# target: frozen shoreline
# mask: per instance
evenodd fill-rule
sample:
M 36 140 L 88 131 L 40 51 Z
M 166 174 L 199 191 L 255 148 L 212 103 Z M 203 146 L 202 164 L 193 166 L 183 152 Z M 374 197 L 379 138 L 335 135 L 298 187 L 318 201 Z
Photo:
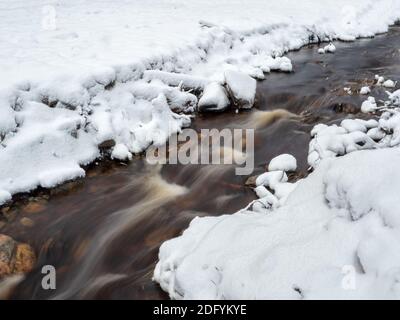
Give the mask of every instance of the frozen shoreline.
M 198 97 L 180 90 L 161 79 L 155 79 L 149 84 L 143 77 L 145 70 L 158 70 L 189 75 L 223 83 L 225 70 L 237 70 L 256 78 L 263 78 L 264 74 L 272 70 L 291 71 L 291 63 L 280 57 L 287 51 L 297 49 L 311 42 L 335 39 L 350 40 L 383 32 L 398 19 L 394 9 L 400 5 L 394 1 L 367 2 L 359 1 L 352 7 L 347 8 L 348 15 L 343 15 L 343 8 L 338 8 L 337 0 L 322 5 L 309 1 L 300 5 L 306 9 L 296 16 L 282 18 L 289 13 L 299 12 L 293 0 L 278 4 L 268 3 L 269 13 L 259 12 L 266 2 L 253 0 L 247 18 L 237 19 L 243 12 L 240 2 L 234 2 L 230 6 L 232 12 L 223 14 L 226 4 L 220 3 L 215 12 L 215 20 L 221 20 L 222 28 L 203 21 L 201 30 L 198 20 L 205 20 L 202 9 L 182 25 L 173 26 L 188 29 L 179 41 L 166 42 L 160 46 L 149 46 L 145 40 L 142 47 L 136 43 L 126 51 L 143 49 L 144 56 L 132 55 L 132 63 L 126 63 L 126 57 L 116 55 L 115 50 L 121 47 L 112 47 L 107 61 L 78 54 L 65 58 L 54 54 L 54 59 L 46 57 L 53 52 L 85 43 L 90 37 L 91 33 L 65 38 L 76 25 L 76 11 L 84 8 L 55 3 L 56 8 L 60 14 L 60 29 L 32 35 L 26 31 L 32 25 L 15 25 L 27 10 L 10 3 L 1 22 L 10 25 L 2 35 L 9 45 L 3 52 L 10 55 L 12 48 L 27 50 L 27 57 L 17 56 L 6 68 L 11 72 L 3 74 L 0 93 L 0 107 L 2 111 L 0 122 L 1 141 L 0 160 L 0 204 L 10 199 L 13 194 L 32 190 L 38 186 L 52 187 L 65 181 L 84 176 L 84 170 L 80 167 L 94 161 L 100 154 L 100 145 L 109 141 L 116 145 L 115 158 L 128 159 L 132 153 L 138 153 L 144 150 L 151 144 L 163 144 L 169 135 L 188 125 L 191 120 L 185 115 L 179 115 L 170 110 L 180 106 L 188 112 L 193 112 Z M 153 12 L 156 20 L 165 16 L 170 4 L 158 0 Z M 167 29 L 162 32 L 149 21 L 148 25 L 157 38 L 170 37 L 174 29 Z M 202 4 L 194 0 L 191 5 L 179 9 L 183 16 Z M 115 16 L 107 12 L 108 22 L 114 26 L 120 17 L 117 9 L 113 6 Z M 121 2 L 123 10 L 129 8 L 144 9 L 139 3 Z M 47 65 L 58 72 L 46 74 L 49 70 L 43 61 L 34 66 L 29 65 L 29 61 L 40 61 L 49 58 Z M 86 31 L 95 31 L 99 26 L 97 21 L 93 26 L 82 24 Z M 113 57 L 115 61 L 125 61 L 117 67 L 110 67 L 109 62 Z M 97 18 L 101 18 L 103 6 L 95 10 L 89 6 L 85 12 L 100 11 Z M 13 42 L 7 33 L 14 29 L 18 31 Z M 4 79 L 18 84 L 11 88 L 4 86 Z M 95 51 L 99 49 L 95 42 L 102 40 L 95 36 L 93 41 Z M 181 46 L 193 36 L 192 45 Z M 128 41 L 127 34 L 115 39 Z M 28 63 L 23 70 L 18 67 L 21 63 Z M 166 50 L 170 45 L 182 48 Z M 14 23 L 10 19 L 9 13 L 13 13 Z M 87 64 L 88 59 L 93 60 L 94 64 Z M 171 92 L 177 100 L 171 101 Z M 163 50 L 168 54 L 158 55 Z M 36 16 L 30 23 L 38 21 Z M 176 6 L 183 4 L 177 0 Z M 65 17 L 70 13 L 70 21 Z M 31 79 L 39 74 L 39 79 Z M 53 3 L 44 1 L 47 6 Z M 10 74 L 18 75 L 17 79 Z
M 316 170 L 307 177 L 293 184 L 288 182 L 285 171 L 292 171 L 297 167 L 294 159 L 286 155 L 272 160 L 269 164 L 268 171 L 255 180 L 258 200 L 236 214 L 217 217 L 195 218 L 182 236 L 166 242 L 160 247 L 159 260 L 154 273 L 154 278 L 173 299 L 399 299 L 400 295 L 397 283 L 400 261 L 397 253 L 399 249 L 398 181 L 396 167 L 399 159 L 400 127 L 399 117 L 400 91 L 392 88 L 385 102 L 370 98 L 365 100 L 374 106 L 360 109 L 365 113 L 373 112 L 366 120 L 348 118 L 333 125 L 318 124 L 311 131 L 308 162 Z M 378 75 L 364 81 L 372 84 L 374 93 L 388 80 Z M 361 94 L 362 83 L 353 94 Z

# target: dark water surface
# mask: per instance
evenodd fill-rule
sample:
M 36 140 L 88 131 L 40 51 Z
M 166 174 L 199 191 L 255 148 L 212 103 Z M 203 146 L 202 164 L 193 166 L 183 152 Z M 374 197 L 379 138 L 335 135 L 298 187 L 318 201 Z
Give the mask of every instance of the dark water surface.
M 180 234 L 195 216 L 229 214 L 246 206 L 255 196 L 251 188 L 244 186 L 248 177 L 236 176 L 233 166 L 213 165 L 180 165 L 148 166 L 140 156 L 127 165 L 105 162 L 88 170 L 87 178 L 75 183 L 69 183 L 48 193 L 26 200 L 20 200 L 10 208 L 8 220 L 0 232 L 33 246 L 38 257 L 37 266 L 14 291 L 11 298 L 20 299 L 77 298 L 120 299 L 163 299 L 168 298 L 151 279 L 160 244 L 164 241 Z M 374 75 L 378 73 L 394 80 L 400 80 L 400 27 L 393 27 L 388 34 L 351 43 L 336 43 L 337 54 L 318 55 L 315 45 L 288 54 L 294 65 L 295 73 L 274 73 L 267 75 L 266 80 L 258 83 L 257 96 L 257 107 L 251 111 L 238 114 L 231 112 L 214 115 L 200 115 L 194 120 L 193 127 L 198 131 L 203 128 L 255 128 L 255 175 L 263 172 L 266 164 L 274 157 L 282 153 L 291 153 L 298 159 L 299 167 L 296 177 L 307 175 L 308 167 L 306 161 L 310 137 L 309 132 L 316 123 L 335 123 L 347 117 L 364 117 L 359 114 L 360 105 L 366 98 L 356 93 L 362 86 L 373 82 Z M 57 270 L 57 290 L 47 292 L 41 288 L 41 267 L 48 264 L 54 265 Z M 385 95 L 383 88 L 374 88 L 371 95 L 383 99 Z M 33 226 L 25 226 L 19 221 L 26 216 L 34 222 Z M 353 87 L 353 96 L 344 92 L 343 87 Z M 298 116 L 289 116 L 277 109 L 288 111 Z

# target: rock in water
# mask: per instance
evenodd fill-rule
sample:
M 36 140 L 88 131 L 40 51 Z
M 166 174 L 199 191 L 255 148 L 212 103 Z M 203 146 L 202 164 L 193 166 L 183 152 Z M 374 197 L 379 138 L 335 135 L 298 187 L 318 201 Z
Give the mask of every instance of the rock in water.
M 364 113 L 367 113 L 376 111 L 378 109 L 376 101 L 374 97 L 368 97 L 368 99 L 362 103 L 361 107 L 361 111 Z
M 325 46 L 324 49 L 325 53 L 334 53 L 336 52 L 336 48 L 334 44 L 333 43 L 329 43 L 329 45 Z
M 123 144 L 118 144 L 113 148 L 111 156 L 112 159 L 117 159 L 123 161 L 131 160 L 132 159 L 132 155 L 129 151 L 127 147 Z
M 253 107 L 255 99 L 256 89 L 256 80 L 245 74 L 241 72 L 233 70 L 226 70 L 225 73 L 225 79 L 228 92 L 234 104 L 240 108 L 245 109 L 249 109 Z
M 13 269 L 13 273 L 16 274 L 26 273 L 30 271 L 31 271 L 34 266 L 36 259 L 35 255 L 32 248 L 27 244 L 18 244 L 16 249 L 14 262 Z
M 216 82 L 212 82 L 206 86 L 202 95 L 199 101 L 198 106 L 200 112 L 207 112 L 211 111 L 216 112 L 221 112 L 227 109 L 229 105 L 229 100 L 227 96 L 227 92 L 223 86 Z
M 0 234 L 0 276 L 11 274 L 11 270 L 10 266 L 12 258 L 13 253 L 16 245 L 16 243 L 12 238 L 5 235 Z
M 367 86 L 365 86 L 360 89 L 360 94 L 362 95 L 366 95 L 370 93 L 371 93 L 371 89 Z
M 395 88 L 396 84 L 394 81 L 390 80 L 386 80 L 382 85 L 383 87 L 390 88 Z
M 5 276 L 9 276 L 15 274 L 27 273 L 27 272 L 31 271 L 34 266 L 36 259 L 33 249 L 27 244 L 19 243 L 10 237 L 6 235 L 0 234 L 0 279 Z

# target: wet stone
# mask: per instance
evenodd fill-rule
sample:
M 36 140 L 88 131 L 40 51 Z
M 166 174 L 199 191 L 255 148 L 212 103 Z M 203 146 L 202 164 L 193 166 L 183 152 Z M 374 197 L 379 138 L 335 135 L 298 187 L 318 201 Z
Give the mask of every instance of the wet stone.
M 20 221 L 21 225 L 22 225 L 26 227 L 33 227 L 34 225 L 34 221 L 32 219 L 25 217 L 21 218 Z
M 247 187 L 255 187 L 256 185 L 256 180 L 258 176 L 251 176 L 246 180 L 245 185 Z
M 11 274 L 11 270 L 12 270 L 11 266 L 12 256 L 16 246 L 16 242 L 10 237 L 5 235 L 0 234 L 0 276 Z
M 24 273 L 31 271 L 33 269 L 36 259 L 35 254 L 31 246 L 27 244 L 17 242 L 9 236 L 0 233 L 0 279 L 5 276 Z
M 331 108 L 337 113 L 342 113 L 355 114 L 360 112 L 360 106 L 348 103 L 337 103 L 331 106 Z
M 115 146 L 116 142 L 112 139 L 109 139 L 104 141 L 98 145 L 99 149 L 109 149 Z
M 79 179 L 69 182 L 68 182 L 54 188 L 50 189 L 50 196 L 67 193 L 75 190 L 83 184 L 83 180 Z
M 12 221 L 14 220 L 16 215 L 16 211 L 10 208 L 11 207 L 6 207 L 1 209 L 1 216 L 7 221 Z
M 46 202 L 44 201 L 40 201 L 38 202 L 30 202 L 23 208 L 23 212 L 25 213 L 32 214 L 41 212 L 45 210 L 46 208 Z

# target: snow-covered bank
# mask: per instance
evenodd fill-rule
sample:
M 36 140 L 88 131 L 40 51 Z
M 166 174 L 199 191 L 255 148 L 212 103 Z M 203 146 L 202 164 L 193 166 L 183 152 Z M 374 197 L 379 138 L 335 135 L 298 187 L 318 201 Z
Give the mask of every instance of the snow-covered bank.
M 400 2 L 393 0 L 370 1 L 358 0 L 348 6 L 346 1 L 263 1 L 259 0 L 243 1 L 121 1 L 9 1 L 0 3 L 0 69 L 0 204 L 11 198 L 12 194 L 31 190 L 37 186 L 50 187 L 69 179 L 84 176 L 81 166 L 89 163 L 99 156 L 101 149 L 110 148 L 115 159 L 129 159 L 132 153 L 141 152 L 153 143 L 162 144 L 173 133 L 190 124 L 190 118 L 180 112 L 194 113 L 203 88 L 210 83 L 225 85 L 227 70 L 239 71 L 261 80 L 270 70 L 292 71 L 290 60 L 281 56 L 290 49 L 297 49 L 310 42 L 335 39 L 350 40 L 383 32 L 400 16 Z M 241 101 L 244 96 L 252 102 L 252 96 L 230 94 L 246 108 L 249 103 Z M 225 108 L 224 99 L 203 99 L 217 102 L 217 108 Z M 55 14 L 54 26 L 50 23 Z
M 400 289 L 398 281 L 400 266 L 400 239 L 399 235 L 400 217 L 398 213 L 399 172 L 397 168 L 400 152 L 398 148 L 356 152 L 340 158 L 324 160 L 308 178 L 300 181 L 283 206 L 273 211 L 255 212 L 245 212 L 227 216 L 203 218 L 196 218 L 182 236 L 164 243 L 160 251 L 160 261 L 155 271 L 155 278 L 173 299 L 305 299 L 400 298 Z M 344 285 L 346 267 L 355 269 L 354 287 Z
M 159 260 L 154 273 L 154 278 L 173 299 L 400 299 L 400 288 L 398 284 L 400 273 L 400 256 L 399 173 L 397 168 L 400 158 L 400 107 L 398 90 L 388 95 L 388 100 L 376 109 L 370 120 L 350 119 L 343 120 L 340 125 L 318 125 L 312 130 L 308 162 L 315 170 L 309 176 L 294 183 L 289 183 L 286 172 L 295 170 L 297 161 L 288 155 L 281 155 L 270 162 L 266 173 L 259 176 L 255 181 L 258 199 L 236 214 L 217 217 L 195 218 L 182 236 L 166 242 L 160 247 Z

